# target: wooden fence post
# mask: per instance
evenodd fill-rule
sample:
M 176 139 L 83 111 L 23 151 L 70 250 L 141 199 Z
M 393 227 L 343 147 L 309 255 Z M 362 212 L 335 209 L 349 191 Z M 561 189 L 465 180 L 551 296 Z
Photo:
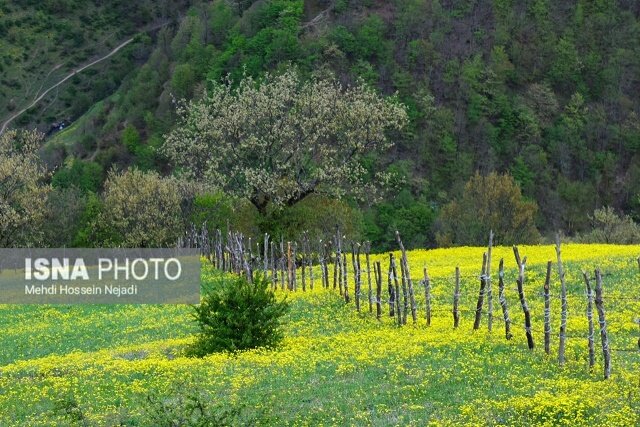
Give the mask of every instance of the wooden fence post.
M 347 260 L 347 256 L 346 252 L 343 252 L 342 261 L 342 275 L 343 283 L 342 283 L 344 294 L 345 303 L 349 303 L 350 302 L 350 298 L 348 288 L 348 281 Z
M 267 277 L 267 274 L 269 270 L 269 234 L 265 232 L 264 237 L 264 245 L 263 264 L 264 276 Z
M 389 317 L 395 317 L 395 291 L 392 280 L 393 280 L 393 275 L 392 262 L 393 256 L 390 252 L 390 259 L 388 275 L 388 283 L 389 305 Z
M 408 288 L 409 297 L 409 301 L 411 305 L 411 313 L 414 326 L 417 322 L 417 309 L 415 299 L 415 295 L 413 285 L 410 274 L 410 269 L 408 263 L 408 259 L 405 248 L 403 244 L 398 231 L 396 229 L 396 239 L 398 243 L 401 250 L 402 256 L 401 262 L 403 269 L 403 288 L 404 290 L 405 283 Z M 406 315 L 407 307 L 406 294 L 405 296 L 405 310 L 404 319 L 403 323 L 406 323 Z
M 431 288 L 430 279 L 428 275 L 427 267 L 423 267 L 424 283 L 425 300 L 426 310 L 426 321 L 428 327 L 431 323 Z
M 489 240 L 487 254 L 487 259 L 485 275 L 486 279 L 487 308 L 488 320 L 488 331 L 491 332 L 492 330 L 493 316 L 493 297 L 492 293 L 491 272 L 491 260 L 493 241 L 494 235 L 492 230 L 490 231 Z
M 460 271 L 459 266 L 456 266 L 455 271 L 455 284 L 454 289 L 453 308 L 454 328 L 457 328 L 459 325 L 460 314 L 459 309 L 460 285 Z
M 359 284 L 360 278 L 359 265 L 359 257 L 360 245 L 358 244 L 352 243 L 352 252 L 351 250 L 352 258 L 352 262 L 354 273 L 354 291 L 355 303 L 357 312 L 360 312 L 360 288 Z M 357 251 L 357 256 L 356 253 L 356 245 L 358 246 Z
M 303 237 L 300 254 L 301 256 L 301 274 L 302 288 L 303 292 L 306 291 L 306 266 L 307 262 L 306 255 L 306 251 L 305 238 L 303 234 Z
M 297 283 L 297 263 L 296 259 L 297 255 L 297 242 L 294 241 L 292 245 L 292 252 L 291 256 L 292 264 L 292 287 L 295 292 L 298 288 Z
M 561 321 L 559 335 L 559 345 L 558 360 L 560 365 L 564 365 L 565 359 L 566 333 L 568 311 L 566 283 L 565 278 L 565 274 L 561 257 L 561 245 L 559 232 L 556 235 L 556 250 L 558 266 L 558 271 L 561 283 Z
M 499 301 L 502 309 L 505 326 L 505 337 L 508 341 L 512 338 L 512 334 L 510 330 L 511 321 L 510 319 L 507 302 L 505 294 L 504 279 L 504 259 L 502 257 L 499 264 L 499 276 L 498 274 L 499 282 Z
M 311 249 L 311 245 L 310 241 L 307 235 L 306 242 L 306 246 L 309 272 L 310 284 L 310 289 L 313 290 L 314 286 L 314 281 L 313 260 L 313 252 Z
M 289 240 L 287 243 L 287 271 L 288 269 L 287 276 L 287 287 L 289 290 L 293 290 L 292 264 L 292 248 L 291 243 Z
M 514 254 L 518 268 L 518 275 L 517 284 L 519 297 L 521 305 L 525 318 L 525 331 L 529 350 L 534 350 L 534 343 L 531 328 L 531 318 L 524 291 L 524 283 L 525 277 L 524 273 L 526 264 L 526 257 L 521 260 L 518 249 L 515 245 L 513 248 Z
M 394 255 L 391 252 L 390 257 L 390 262 L 394 284 L 395 308 L 396 313 L 397 317 L 397 321 L 399 326 L 403 325 L 403 319 L 404 317 L 401 309 L 400 302 L 400 289 L 397 272 L 397 269 Z
M 484 301 L 484 297 L 486 282 L 485 276 L 487 263 L 487 255 L 486 251 L 483 255 L 482 271 L 480 278 L 480 288 L 475 315 L 475 319 L 473 329 L 475 330 L 479 329 L 480 324 L 483 305 Z
M 382 314 L 382 300 L 381 302 L 382 285 L 381 266 L 379 261 L 377 261 L 374 266 L 376 274 L 375 273 L 376 279 L 376 318 L 380 321 Z
M 280 259 L 279 261 L 281 274 L 280 275 L 280 280 L 281 290 L 283 290 L 284 292 L 285 286 L 285 262 L 286 257 L 284 249 L 284 241 L 282 237 L 281 236 L 280 247 Z
M 372 297 L 373 299 L 372 290 L 371 270 L 370 261 L 370 246 L 371 248 L 370 242 L 365 242 L 365 251 L 366 263 L 367 273 L 368 289 L 369 311 L 371 314 L 373 311 L 373 304 Z
M 611 369 L 611 363 L 610 359 L 611 357 L 607 329 L 603 300 L 602 279 L 600 270 L 598 267 L 595 271 L 596 285 L 595 294 L 595 303 L 598 313 L 600 332 L 601 337 L 604 362 L 604 378 L 607 379 L 610 377 Z
M 588 339 L 589 361 L 589 367 L 592 368 L 595 364 L 594 334 L 593 313 L 593 295 L 588 275 L 586 271 L 582 271 L 586 287 L 587 299 L 587 314 L 586 312 L 588 323 Z
M 270 244 L 270 259 L 272 275 L 272 288 L 274 291 L 277 290 L 277 285 L 278 281 L 277 270 L 275 259 L 275 245 L 273 241 L 271 241 Z
M 547 269 L 545 281 L 544 286 L 544 345 L 546 354 L 550 354 L 551 329 L 550 316 L 551 318 L 550 295 L 550 283 L 552 267 L 552 261 L 548 261 L 547 265 Z

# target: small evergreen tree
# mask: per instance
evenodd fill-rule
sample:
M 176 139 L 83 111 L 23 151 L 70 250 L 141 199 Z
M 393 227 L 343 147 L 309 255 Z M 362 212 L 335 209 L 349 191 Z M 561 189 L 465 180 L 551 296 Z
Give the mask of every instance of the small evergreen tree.
M 277 301 L 275 294 L 269 289 L 270 283 L 266 278 L 259 276 L 251 284 L 243 277 L 237 277 L 220 279 L 219 287 L 209 291 L 203 298 L 200 305 L 195 307 L 194 317 L 200 327 L 200 332 L 196 341 L 187 351 L 188 355 L 200 357 L 216 352 L 225 351 L 234 351 L 262 347 L 274 348 L 283 338 L 281 327 L 281 319 L 288 309 L 288 303 L 284 301 Z

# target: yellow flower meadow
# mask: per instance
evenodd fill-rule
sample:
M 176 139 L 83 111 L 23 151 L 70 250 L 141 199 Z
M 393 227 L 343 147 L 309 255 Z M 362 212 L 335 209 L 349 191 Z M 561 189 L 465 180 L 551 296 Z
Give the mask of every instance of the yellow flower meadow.
M 345 305 L 337 290 L 321 288 L 318 270 L 314 291 L 277 292 L 291 302 L 283 344 L 276 350 L 257 349 L 234 354 L 216 354 L 200 359 L 184 357 L 182 351 L 192 341 L 196 327 L 191 323 L 189 306 L 0 306 L 4 329 L 0 341 L 0 426 L 80 425 L 155 425 L 159 412 L 184 411 L 197 415 L 180 399 L 204 395 L 204 403 L 231 413 L 226 422 L 233 424 L 310 426 L 355 425 L 424 425 L 621 426 L 640 425 L 640 329 L 636 321 L 640 316 L 640 271 L 636 260 L 640 253 L 640 246 L 564 245 L 563 250 L 568 292 L 568 337 L 565 366 L 557 364 L 558 331 L 560 318 L 559 281 L 555 267 L 555 249 L 551 246 L 522 246 L 519 253 L 527 257 L 525 291 L 532 315 L 532 329 L 536 348 L 527 350 L 523 315 L 515 288 L 516 269 L 512 249 L 501 247 L 493 249 L 492 285 L 494 297 L 493 330 L 488 332 L 486 302 L 479 331 L 472 328 L 478 289 L 483 247 L 412 251 L 408 254 L 418 310 L 418 323 L 413 326 L 410 314 L 406 325 L 398 328 L 388 314 L 387 276 L 388 254 L 371 257 L 383 262 L 383 317 L 379 322 L 369 313 L 366 274 L 362 286 L 362 313 L 357 313 L 353 304 L 354 282 L 350 276 L 351 304 Z M 586 302 L 582 270 L 591 275 L 597 266 L 603 271 L 604 302 L 612 351 L 612 378 L 603 381 L 599 329 L 596 321 L 596 367 L 588 369 Z M 552 354 L 543 353 L 543 303 L 542 288 L 548 259 L 554 261 L 551 289 Z M 511 317 L 513 338 L 506 341 L 498 294 L 497 265 L 504 257 L 506 297 Z M 460 326 L 454 330 L 452 312 L 454 267 L 461 267 Z M 432 323 L 426 326 L 422 268 L 427 266 L 432 284 Z

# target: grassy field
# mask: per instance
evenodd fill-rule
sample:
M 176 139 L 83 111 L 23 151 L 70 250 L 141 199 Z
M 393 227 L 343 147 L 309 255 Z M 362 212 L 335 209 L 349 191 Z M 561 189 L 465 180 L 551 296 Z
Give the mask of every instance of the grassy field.
M 638 348 L 640 307 L 640 273 L 636 260 L 640 246 L 566 245 L 563 250 L 569 295 L 567 363 L 561 368 L 557 363 L 557 334 L 560 316 L 559 281 L 555 269 L 552 282 L 552 356 L 543 352 L 542 293 L 546 261 L 556 259 L 553 246 L 520 247 L 521 254 L 528 257 L 526 291 L 533 317 L 534 352 L 527 350 L 522 315 L 515 289 L 515 263 L 510 248 L 494 249 L 494 273 L 501 256 L 505 259 L 507 298 L 513 322 L 513 340 L 505 340 L 495 278 L 495 319 L 493 332 L 488 333 L 485 314 L 480 331 L 472 331 L 483 247 L 410 252 L 409 260 L 416 285 L 425 264 L 429 267 L 433 288 L 433 318 L 431 327 L 425 327 L 423 290 L 417 289 L 419 325 L 397 328 L 387 315 L 379 322 L 368 311 L 368 302 L 363 303 L 364 313 L 357 314 L 352 303 L 346 306 L 337 291 L 317 289 L 288 295 L 292 305 L 287 321 L 285 342 L 277 351 L 255 350 L 234 355 L 216 354 L 200 360 L 180 356 L 196 331 L 187 306 L 0 306 L 0 426 L 49 425 L 166 425 L 193 422 L 201 411 L 216 415 L 210 424 L 301 425 L 585 425 L 627 426 L 640 424 L 640 352 Z M 588 370 L 586 302 L 581 269 L 592 271 L 597 266 L 603 270 L 605 302 L 612 351 L 612 378 L 603 381 L 600 342 L 596 335 L 597 364 L 593 372 Z M 454 331 L 451 312 L 454 267 L 460 265 L 462 278 L 461 325 Z M 216 275 L 207 268 L 206 279 Z M 380 256 L 386 269 L 388 257 Z

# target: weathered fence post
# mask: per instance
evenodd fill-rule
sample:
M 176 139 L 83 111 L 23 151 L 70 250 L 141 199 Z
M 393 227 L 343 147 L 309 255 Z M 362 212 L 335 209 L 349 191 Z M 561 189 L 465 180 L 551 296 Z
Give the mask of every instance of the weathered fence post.
M 306 248 L 308 256 L 307 255 L 309 272 L 310 284 L 310 289 L 313 290 L 314 286 L 314 281 L 313 260 L 313 252 L 311 249 L 311 244 L 307 236 L 306 240 L 306 244 L 307 248 Z
M 382 303 L 381 301 L 382 285 L 381 266 L 379 261 L 377 261 L 374 266 L 375 270 L 376 282 L 376 318 L 380 321 L 382 314 Z
M 611 368 L 611 364 L 610 360 L 611 356 L 611 352 L 609 344 L 603 300 L 602 279 L 600 269 L 596 267 L 595 274 L 596 281 L 595 296 L 595 303 L 598 313 L 600 332 L 601 337 L 604 362 L 604 378 L 607 379 L 610 377 Z
M 486 282 L 485 276 L 486 272 L 487 260 L 487 253 L 484 253 L 483 256 L 482 270 L 480 278 L 480 288 L 479 293 L 475 315 L 475 319 L 473 329 L 475 330 L 479 329 L 480 324 L 483 305 L 484 301 L 484 297 Z
M 360 284 L 359 257 L 360 245 L 356 243 L 352 243 L 352 262 L 354 273 L 354 291 L 355 303 L 357 312 L 360 312 Z
M 526 264 L 526 257 L 521 260 L 518 248 L 514 245 L 513 250 L 518 268 L 518 275 L 517 284 L 519 297 L 521 305 L 525 318 L 525 331 L 529 350 L 534 350 L 534 344 L 531 327 L 531 318 L 524 291 L 524 283 L 525 277 L 524 273 Z
M 548 261 L 547 265 L 547 269 L 545 281 L 544 286 L 544 345 L 546 354 L 550 354 L 551 328 L 551 318 L 550 295 L 550 285 L 552 266 L 552 261 Z
M 414 326 L 417 322 L 417 309 L 415 299 L 415 295 L 413 285 L 411 278 L 410 273 L 406 251 L 401 239 L 398 231 L 396 229 L 396 239 L 401 251 L 402 256 L 401 263 L 403 271 L 403 291 L 404 289 L 405 283 L 408 288 L 409 300 L 411 307 L 411 313 Z M 406 325 L 406 320 L 408 304 L 407 299 L 406 301 L 407 296 L 405 291 L 405 312 L 403 321 Z
M 277 285 L 278 281 L 277 270 L 275 259 L 275 245 L 273 241 L 271 241 L 270 244 L 270 257 L 271 269 L 272 288 L 274 291 L 277 290 Z
M 291 256 L 292 262 L 292 287 L 294 291 L 298 291 L 297 280 L 297 263 L 296 259 L 297 255 L 297 242 L 294 241 L 292 245 L 292 252 Z
M 324 283 L 324 287 L 329 290 L 329 278 L 328 261 L 327 256 L 330 260 L 330 253 L 331 253 L 329 245 L 325 244 L 324 246 L 323 261 Z
M 424 280 L 423 284 L 424 284 L 425 299 L 426 311 L 426 321 L 428 327 L 431 323 L 431 288 L 430 279 L 428 275 L 427 267 L 424 267 L 423 270 Z
M 392 259 L 393 255 L 390 253 L 390 259 L 388 275 L 388 282 L 389 304 L 389 317 L 395 317 L 395 291 L 393 283 L 393 278 Z
M 287 243 L 287 286 L 288 290 L 292 290 L 293 288 L 292 263 L 292 246 L 290 241 L 288 242 Z
M 459 309 L 460 285 L 460 271 L 459 266 L 456 266 L 455 271 L 455 282 L 454 289 L 453 304 L 453 308 L 454 328 L 457 328 L 459 325 L 460 314 Z
M 346 252 L 343 252 L 342 261 L 342 265 L 341 269 L 342 271 L 342 277 L 343 283 L 342 283 L 344 294 L 345 303 L 349 303 L 350 302 L 350 298 L 348 288 L 348 281 L 347 260 L 347 256 Z
M 403 315 L 400 304 L 400 288 L 398 279 L 397 270 L 395 259 L 392 252 L 390 255 L 390 263 L 394 284 L 395 309 L 397 316 L 398 325 L 401 326 L 403 323 Z
M 265 278 L 266 278 L 269 270 L 269 234 L 265 232 L 264 237 L 264 243 L 263 264 L 263 269 Z
M 370 246 L 371 248 L 370 242 L 365 242 L 365 252 L 367 272 L 368 289 L 369 311 L 371 314 L 373 310 L 372 291 L 371 271 L 370 266 Z
M 488 320 L 488 331 L 491 332 L 492 330 L 493 316 L 493 298 L 492 294 L 491 271 L 491 258 L 493 242 L 494 235 L 492 230 L 490 231 L 489 240 L 487 254 L 487 259 L 485 275 L 486 279 L 487 308 Z
M 284 249 L 284 242 L 283 237 L 281 237 L 280 246 L 280 256 L 279 260 L 280 272 L 280 280 L 281 290 L 285 291 L 285 269 L 286 257 Z
M 512 338 L 512 334 L 510 330 L 511 321 L 510 319 L 507 302 L 505 294 L 504 279 L 504 259 L 501 257 L 499 265 L 499 276 L 498 274 L 499 282 L 499 301 L 502 309 L 505 326 L 505 337 L 508 341 Z
M 559 335 L 559 344 L 558 361 L 560 365 L 564 364 L 565 360 L 566 333 L 568 309 L 567 300 L 567 294 L 565 276 L 561 255 L 561 245 L 559 232 L 556 235 L 556 250 L 558 266 L 558 272 L 561 284 L 561 319 Z
M 307 262 L 306 255 L 307 257 L 306 251 L 305 238 L 303 233 L 303 237 L 301 251 L 301 276 L 302 288 L 303 292 L 306 291 L 306 266 Z
M 588 275 L 586 271 L 582 271 L 586 287 L 587 301 L 587 314 L 586 312 L 588 323 L 588 339 L 589 361 L 589 367 L 592 368 L 595 364 L 594 334 L 593 313 L 593 295 Z

